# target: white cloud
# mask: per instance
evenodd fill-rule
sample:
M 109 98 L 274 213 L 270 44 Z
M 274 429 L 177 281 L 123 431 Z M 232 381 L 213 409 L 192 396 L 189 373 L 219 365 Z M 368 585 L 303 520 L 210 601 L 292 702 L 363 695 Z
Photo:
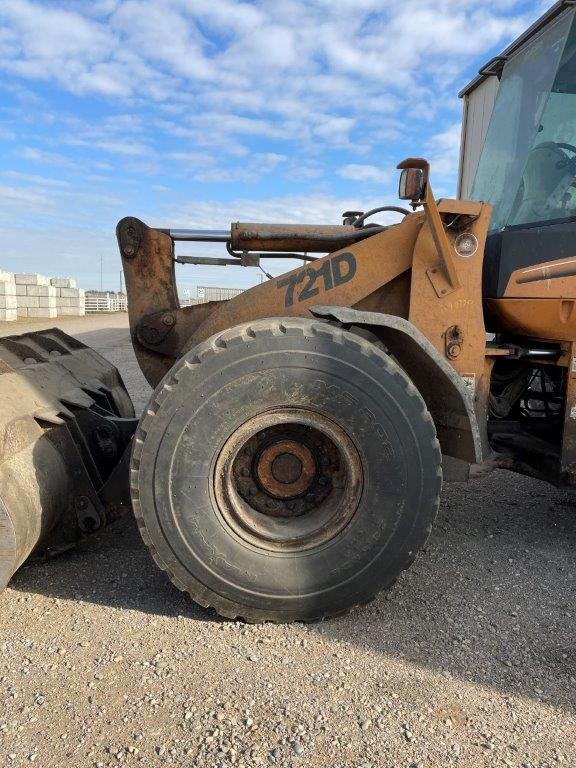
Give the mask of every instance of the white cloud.
M 51 228 L 60 223 L 66 222 L 74 227 L 89 226 L 97 226 L 99 221 L 110 222 L 116 215 L 119 219 L 125 202 L 119 194 L 100 190 L 88 182 L 84 185 L 75 185 L 62 180 L 32 174 L 4 172 L 0 176 L 0 220 L 3 224 L 3 252 L 7 252 L 9 243 L 4 237 L 4 232 L 7 227 L 20 227 L 27 240 L 31 229 L 40 228 Z M 50 251 L 51 241 L 47 238 L 46 251 Z M 35 226 L 29 226 L 32 219 Z M 12 183 L 4 184 L 3 179 Z
M 32 205 L 36 211 L 50 209 L 54 207 L 53 201 L 48 193 L 31 188 L 9 186 L 0 184 L 0 201 L 3 206 L 23 206 L 29 210 Z
M 145 144 L 141 143 L 117 140 L 101 140 L 93 142 L 86 140 L 83 141 L 70 139 L 70 143 L 80 143 L 86 146 L 91 146 L 96 147 L 107 153 L 134 157 L 150 155 L 151 151 L 150 147 Z
M 35 174 L 30 174 L 14 171 L 6 170 L 8 171 L 0 171 L 0 176 L 8 179 L 12 179 L 21 182 L 32 184 L 47 186 L 51 186 L 63 188 L 70 187 L 70 183 L 64 180 L 42 176 Z
M 80 14 L 39 5 L 28 0 L 5 0 L 0 7 L 0 20 L 10 32 L 4 36 L 4 44 L 0 49 L 0 66 L 8 72 L 30 78 L 59 80 L 70 86 L 74 76 L 82 77 L 90 66 L 110 56 L 114 41 L 102 26 L 85 18 Z
M 394 168 L 402 152 L 429 155 L 436 190 L 453 185 L 458 158 L 460 105 L 455 96 L 473 62 L 481 64 L 490 48 L 505 44 L 531 21 L 539 8 L 523 14 L 524 0 L 359 0 L 98 0 L 82 3 L 65 0 L 0 0 L 0 91 L 20 108 L 3 109 L 0 139 L 12 143 L 2 167 L 16 167 L 23 175 L 1 176 L 3 239 L 8 225 L 21 215 L 22 228 L 9 241 L 32 253 L 32 234 L 24 245 L 26 215 L 31 211 L 43 213 L 45 226 L 61 233 L 86 229 L 79 251 L 93 256 L 94 227 L 102 227 L 97 237 L 114 253 L 113 220 L 132 212 L 160 225 L 220 227 L 237 218 L 276 221 L 338 222 L 343 209 L 364 209 L 395 200 Z M 68 107 L 77 115 L 56 111 L 63 92 L 87 98 Z M 205 185 L 225 185 L 220 194 L 230 202 L 206 201 Z M 350 195 L 332 194 L 331 184 L 347 189 L 341 179 L 350 182 Z M 50 174 L 60 174 L 71 187 L 51 184 Z M 47 239 L 53 252 L 66 239 Z M 286 183 L 299 194 L 283 194 Z M 364 199 L 363 186 L 377 199 Z M 87 105 L 82 118 L 75 104 Z
M 203 53 L 204 39 L 193 23 L 187 22 L 185 18 L 167 3 L 131 0 L 127 0 L 120 5 L 110 20 L 112 30 L 121 38 L 122 44 L 134 52 L 139 51 L 151 62 L 156 62 L 161 66 L 168 67 L 171 74 L 197 80 L 213 80 L 215 75 L 213 63 Z
M 432 77 L 435 65 L 448 56 L 464 63 L 473 55 L 519 32 L 528 19 L 505 12 L 518 3 L 486 3 L 480 6 L 470 0 L 413 0 L 382 2 L 356 2 L 352 14 L 348 5 L 320 0 L 275 0 L 253 4 L 223 0 L 133 0 L 95 4 L 89 14 L 84 5 L 46 6 L 32 0 L 5 0 L 0 6 L 0 21 L 5 23 L 0 42 L 0 68 L 27 78 L 52 79 L 75 93 L 98 93 L 107 97 L 140 94 L 166 103 L 189 102 L 191 97 L 204 100 L 234 92 L 242 103 L 243 111 L 273 109 L 285 115 L 288 104 L 299 105 L 300 116 L 313 121 L 315 113 L 329 109 L 328 119 L 351 119 L 337 113 L 343 108 L 355 108 L 362 103 L 373 111 L 390 102 L 392 92 L 414 85 L 425 74 Z M 206 30 L 219 32 L 218 46 L 206 35 Z M 318 135 L 331 138 L 325 126 Z
M 24 160 L 43 165 L 48 165 L 57 166 L 62 169 L 75 167 L 72 159 L 60 153 L 51 152 L 34 147 L 25 146 L 20 149 L 19 154 Z
M 119 118 L 98 119 L 93 126 L 65 120 L 60 143 L 101 153 L 99 170 L 109 170 L 105 164 L 120 162 L 126 173 L 151 177 L 162 170 L 210 183 L 256 182 L 284 165 L 286 180 L 312 183 L 324 175 L 320 154 L 333 148 L 346 153 L 337 176 L 355 181 L 379 184 L 388 177 L 374 162 L 376 155 L 389 174 L 390 156 L 382 157 L 382 149 L 414 135 L 418 154 L 425 150 L 420 126 L 435 124 L 439 114 L 459 108 L 454 99 L 455 80 L 474 55 L 516 34 L 528 19 L 512 12 L 520 0 L 489 0 L 481 6 L 467 0 L 355 0 L 353 14 L 346 2 L 322 0 L 258 0 L 252 3 L 235 0 L 104 0 L 87 4 L 30 0 L 3 0 L 0 4 L 0 71 L 25 79 L 50 81 L 75 94 L 94 94 L 125 111 Z M 454 147 L 441 145 L 444 127 L 430 147 L 437 176 L 454 174 Z M 56 165 L 60 151 L 28 141 L 27 160 Z M 184 154 L 201 153 L 209 157 L 191 164 L 165 162 L 175 154 L 175 139 Z M 127 114 L 131 108 L 147 117 L 141 123 Z M 91 170 L 97 167 L 97 159 L 88 155 L 84 161 Z M 290 164 L 273 158 L 290 156 Z M 63 158 L 62 167 L 70 167 L 70 158 Z M 48 116 L 48 110 L 38 107 L 37 113 Z
M 433 178 L 445 179 L 446 178 L 454 178 L 458 169 L 461 133 L 461 127 L 460 123 L 454 123 L 443 131 L 433 136 L 429 142 L 429 158 L 433 172 Z
M 338 169 L 337 174 L 343 178 L 358 182 L 377 183 L 382 183 L 390 179 L 390 172 L 386 172 L 372 165 L 356 164 L 348 164 Z
M 326 194 L 298 195 L 284 195 L 261 200 L 242 197 L 226 202 L 215 200 L 195 200 L 179 207 L 176 211 L 169 209 L 156 216 L 151 223 L 157 227 L 228 228 L 232 221 L 283 223 L 338 224 L 342 223 L 342 213 L 347 210 L 367 210 L 382 204 L 379 198 L 365 196 L 360 193 L 341 196 Z M 398 221 L 398 216 L 394 214 L 384 214 L 382 220 L 386 222 Z M 390 197 L 395 199 L 397 195 L 389 193 Z

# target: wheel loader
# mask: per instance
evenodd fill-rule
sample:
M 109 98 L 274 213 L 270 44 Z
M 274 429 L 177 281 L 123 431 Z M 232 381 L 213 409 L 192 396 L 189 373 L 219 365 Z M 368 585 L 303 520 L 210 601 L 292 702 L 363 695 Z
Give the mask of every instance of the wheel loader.
M 409 206 L 345 212 L 342 225 L 234 223 L 225 232 L 152 228 L 132 216 L 119 222 L 117 233 L 129 300 L 130 332 L 138 363 L 155 392 L 137 422 L 117 371 L 89 350 L 58 331 L 3 340 L 0 349 L 3 374 L 13 381 L 13 397 L 5 402 L 0 524 L 4 582 L 35 546 L 55 546 L 65 532 L 96 530 L 128 503 L 127 484 L 138 527 L 154 559 L 178 588 L 226 617 L 257 621 L 313 620 L 338 614 L 388 588 L 423 548 L 436 515 L 443 474 L 465 480 L 471 467 L 504 467 L 568 488 L 576 483 L 576 40 L 572 3 L 500 65 L 499 91 L 470 200 L 434 198 L 428 161 L 413 157 L 400 163 L 399 197 Z M 180 307 L 175 276 L 175 263 L 258 265 L 262 258 L 300 258 L 303 265 L 227 300 Z M 182 242 L 221 242 L 227 253 L 221 258 L 181 255 Z M 396 224 L 379 225 L 373 217 L 392 208 L 401 218 Z

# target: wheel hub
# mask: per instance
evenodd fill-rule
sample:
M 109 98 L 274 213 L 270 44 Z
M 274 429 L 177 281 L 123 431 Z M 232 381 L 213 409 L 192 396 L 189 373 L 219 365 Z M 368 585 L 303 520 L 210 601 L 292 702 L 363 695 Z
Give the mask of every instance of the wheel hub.
M 230 436 L 218 459 L 215 471 L 215 486 L 216 500 L 225 520 L 243 538 L 261 547 L 289 549 L 308 548 L 328 540 L 346 525 L 356 510 L 362 487 L 362 474 L 359 456 L 348 435 L 335 423 L 317 413 L 303 409 L 285 408 L 259 415 L 243 425 Z
M 263 450 L 256 464 L 256 474 L 261 488 L 271 496 L 283 499 L 293 498 L 302 494 L 309 488 L 316 474 L 316 464 L 311 450 L 305 445 L 294 440 L 279 440 Z

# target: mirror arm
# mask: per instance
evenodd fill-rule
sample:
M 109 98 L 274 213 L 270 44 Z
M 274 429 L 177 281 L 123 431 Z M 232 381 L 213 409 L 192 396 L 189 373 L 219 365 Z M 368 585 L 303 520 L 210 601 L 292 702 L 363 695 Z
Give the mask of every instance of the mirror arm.
M 460 281 L 456 267 L 452 248 L 449 241 L 429 182 L 427 182 L 424 197 L 423 204 L 427 219 L 436 247 L 438 254 L 446 272 L 446 276 L 453 290 L 461 287 Z
M 413 208 L 422 203 L 440 260 L 444 269 L 446 278 L 452 290 L 459 289 L 461 285 L 456 267 L 452 248 L 448 239 L 429 181 L 429 162 L 423 158 L 408 158 L 398 164 L 397 169 L 418 168 L 423 171 L 423 184 L 424 194 L 422 199 L 412 201 Z

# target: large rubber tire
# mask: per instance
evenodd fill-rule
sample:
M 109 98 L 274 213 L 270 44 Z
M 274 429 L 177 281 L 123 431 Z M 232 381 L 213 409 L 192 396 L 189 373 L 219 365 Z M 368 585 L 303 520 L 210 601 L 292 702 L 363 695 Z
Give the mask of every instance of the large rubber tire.
M 372 598 L 382 589 L 391 586 L 425 544 L 437 511 L 441 482 L 441 457 L 432 419 L 421 397 L 404 372 L 380 349 L 365 339 L 327 323 L 299 318 L 275 318 L 239 325 L 200 344 L 178 361 L 156 389 L 143 415 L 134 442 L 131 473 L 133 505 L 140 531 L 154 558 L 176 586 L 189 593 L 193 600 L 227 617 L 256 621 L 314 620 L 341 613 Z M 348 482 L 340 494 L 332 489 L 334 505 L 350 495 L 346 520 L 303 548 L 263 547 L 230 524 L 217 488 L 222 486 L 221 453 L 233 434 L 259 416 L 272 423 L 278 408 L 284 414 L 304 414 L 334 428 L 331 450 L 342 450 L 345 442 L 361 466 L 359 485 Z M 306 517 L 281 522 L 289 528 L 306 522 Z

